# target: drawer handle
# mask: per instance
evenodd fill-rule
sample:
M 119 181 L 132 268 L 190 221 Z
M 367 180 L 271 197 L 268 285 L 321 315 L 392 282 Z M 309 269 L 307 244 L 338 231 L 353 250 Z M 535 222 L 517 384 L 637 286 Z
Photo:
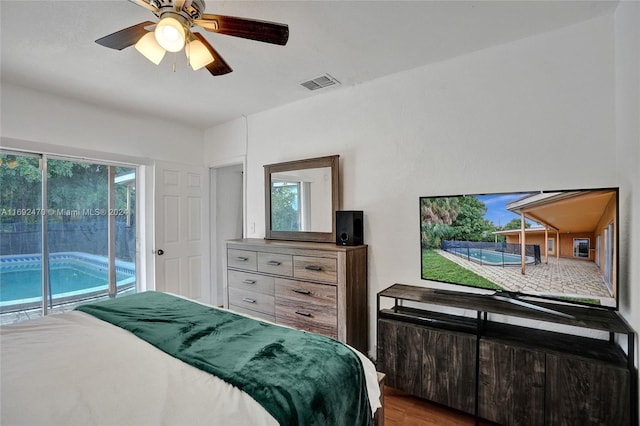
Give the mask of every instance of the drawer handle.
M 243 261 L 247 261 L 250 259 L 247 257 L 238 256 L 234 258 L 236 259 L 234 260 L 245 262 Z
M 312 314 L 308 312 L 300 311 L 295 311 L 296 314 L 306 317 L 312 317 Z
M 251 279 L 244 279 L 242 282 L 246 284 L 254 284 L 258 281 Z
M 256 301 L 257 300 L 253 299 L 247 297 L 242 299 L 244 302 L 251 303 L 256 303 Z
M 277 266 L 281 265 L 281 262 L 273 260 L 269 260 L 271 261 L 266 261 L 267 265 L 273 266 Z
M 307 270 L 314 271 L 318 272 L 322 270 L 321 266 L 313 265 L 308 265 L 304 267 Z
M 310 295 L 311 293 L 310 291 L 302 289 L 292 289 L 293 292 L 300 294 L 306 295 Z

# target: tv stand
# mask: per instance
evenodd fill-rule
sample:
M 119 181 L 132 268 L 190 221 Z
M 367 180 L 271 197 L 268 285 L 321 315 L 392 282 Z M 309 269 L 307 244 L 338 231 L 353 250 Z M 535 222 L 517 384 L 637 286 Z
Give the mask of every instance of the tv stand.
M 565 304 L 555 304 L 536 300 L 533 308 L 521 304 L 519 300 L 499 295 L 465 293 L 399 284 L 395 284 L 377 294 L 378 351 L 377 369 L 386 374 L 386 384 L 404 391 L 503 425 L 578 425 L 597 424 L 638 425 L 637 371 L 634 364 L 635 332 L 616 311 Z M 517 318 L 531 320 L 535 327 L 516 325 Z M 627 354 L 617 344 L 626 338 Z M 558 325 L 565 325 L 569 331 L 558 332 Z

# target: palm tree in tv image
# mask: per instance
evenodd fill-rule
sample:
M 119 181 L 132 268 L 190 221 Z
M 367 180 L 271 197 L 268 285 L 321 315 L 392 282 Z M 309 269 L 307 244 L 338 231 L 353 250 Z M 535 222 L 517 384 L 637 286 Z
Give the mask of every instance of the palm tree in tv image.
M 444 257 L 441 253 L 441 247 L 451 240 L 459 243 L 472 242 L 504 242 L 504 236 L 498 241 L 495 236 L 496 226 L 484 217 L 487 212 L 487 206 L 475 196 L 458 197 L 425 197 L 420 200 L 422 260 L 422 278 L 425 279 L 460 284 L 465 284 L 483 288 L 502 289 L 502 287 L 481 276 L 476 274 Z

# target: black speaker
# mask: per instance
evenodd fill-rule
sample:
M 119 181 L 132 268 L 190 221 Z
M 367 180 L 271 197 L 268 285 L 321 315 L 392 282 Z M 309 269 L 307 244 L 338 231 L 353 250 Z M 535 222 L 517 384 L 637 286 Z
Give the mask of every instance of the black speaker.
M 364 243 L 363 230 L 363 211 L 336 211 L 336 245 L 350 246 L 361 245 Z

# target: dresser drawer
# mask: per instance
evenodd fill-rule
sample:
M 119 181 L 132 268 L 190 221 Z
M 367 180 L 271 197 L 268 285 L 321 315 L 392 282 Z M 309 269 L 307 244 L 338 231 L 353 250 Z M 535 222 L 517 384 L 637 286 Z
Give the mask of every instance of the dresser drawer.
M 258 252 L 257 263 L 257 270 L 261 272 L 286 276 L 293 277 L 293 259 L 291 255 L 270 253 L 262 252 Z
M 320 284 L 284 279 L 276 279 L 276 297 L 283 299 L 288 299 L 296 301 L 302 305 L 311 303 L 325 306 L 329 309 L 335 309 L 337 301 L 337 294 L 336 287 L 332 285 Z
M 276 279 L 276 322 L 285 325 L 318 333 L 337 338 L 337 309 L 336 298 L 337 292 L 335 286 L 283 279 Z
M 337 319 L 335 306 L 331 309 L 324 305 L 320 305 L 311 303 L 305 304 L 300 304 L 295 300 L 276 297 L 276 323 L 287 326 L 325 335 L 337 339 Z
M 252 273 L 233 270 L 228 270 L 228 282 L 229 288 L 233 288 L 256 292 L 273 296 L 274 294 L 274 279 L 273 277 Z
M 254 251 L 241 250 L 233 249 L 228 249 L 228 256 L 227 261 L 228 267 L 241 269 L 253 271 L 257 271 L 257 253 Z
M 267 295 L 260 293 L 243 290 L 235 288 L 229 288 L 229 306 L 238 306 L 249 310 L 261 312 L 266 314 L 273 315 L 275 311 L 274 306 L 274 295 Z
M 293 256 L 294 267 L 293 276 L 297 278 L 328 282 L 331 283 L 337 283 L 337 260 L 333 258 L 327 258 L 303 256 Z

